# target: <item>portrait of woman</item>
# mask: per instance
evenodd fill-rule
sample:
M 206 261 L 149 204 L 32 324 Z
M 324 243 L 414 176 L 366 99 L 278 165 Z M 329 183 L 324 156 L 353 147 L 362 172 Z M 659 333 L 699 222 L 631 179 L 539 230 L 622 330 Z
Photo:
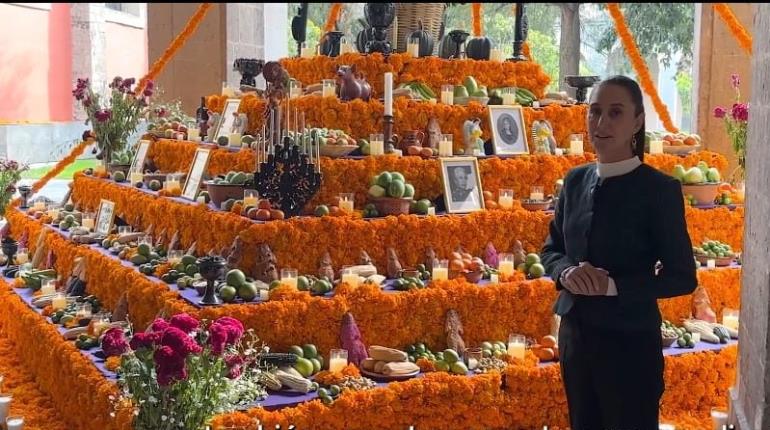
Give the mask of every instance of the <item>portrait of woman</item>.
M 615 76 L 602 81 L 591 93 L 587 117 L 588 133 L 597 156 L 597 162 L 576 167 L 567 173 L 541 255 L 547 274 L 555 280 L 558 296 L 553 310 L 562 317 L 558 338 L 562 376 L 568 404 L 570 422 L 572 430 L 615 429 L 658 430 L 660 400 L 664 390 L 661 321 L 657 300 L 693 293 L 697 285 L 692 245 L 687 229 L 681 185 L 677 180 L 644 163 L 645 121 L 642 92 L 636 81 L 624 76 Z
M 502 105 L 498 106 L 488 106 L 489 111 L 490 125 L 492 132 L 494 153 L 498 155 L 512 155 L 529 153 L 527 142 L 527 135 L 524 123 L 523 113 L 520 107 L 516 106 L 506 106 Z

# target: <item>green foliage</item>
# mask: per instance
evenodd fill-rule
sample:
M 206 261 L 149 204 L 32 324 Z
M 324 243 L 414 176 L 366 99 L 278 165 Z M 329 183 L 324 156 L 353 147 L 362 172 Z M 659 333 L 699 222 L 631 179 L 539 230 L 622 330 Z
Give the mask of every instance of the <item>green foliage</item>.
M 323 35 L 323 29 L 331 7 L 332 3 L 309 3 L 306 42 L 309 47 L 315 47 L 318 43 Z M 345 33 L 346 39 L 351 43 L 355 44 L 355 39 L 362 26 L 358 20 L 359 18 L 363 18 L 363 3 L 344 3 L 338 24 L 339 30 Z M 291 22 L 297 12 L 300 3 L 288 3 L 287 31 L 289 48 L 288 53 L 289 57 L 298 55 L 296 41 L 292 38 L 291 31 Z
M 646 58 L 658 56 L 665 67 L 669 66 L 677 52 L 682 52 L 682 58 L 677 66 L 680 70 L 688 66 L 692 58 L 692 48 L 694 36 L 694 3 L 662 3 L 658 4 L 638 3 L 621 3 L 621 9 L 642 55 Z M 618 40 L 612 20 L 608 21 L 597 48 L 601 52 L 609 53 Z M 606 6 L 602 3 L 599 8 L 606 11 Z
M 692 95 L 693 87 L 692 76 L 689 72 L 679 71 L 676 76 L 676 82 L 677 90 L 682 106 L 682 110 L 683 114 L 688 115 L 692 113 Z
M 551 77 L 551 82 L 547 90 L 554 90 L 558 89 L 559 64 L 559 48 L 553 38 L 537 31 L 530 30 L 528 36 L 528 41 L 533 59 L 542 66 L 545 72 Z

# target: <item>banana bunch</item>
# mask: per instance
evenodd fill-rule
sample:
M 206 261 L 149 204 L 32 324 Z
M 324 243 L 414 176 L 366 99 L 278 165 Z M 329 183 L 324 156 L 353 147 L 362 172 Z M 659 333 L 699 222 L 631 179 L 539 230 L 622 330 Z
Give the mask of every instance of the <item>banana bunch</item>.
M 406 89 L 410 90 L 414 98 L 419 100 L 423 100 L 436 99 L 437 97 L 435 93 L 429 86 L 424 83 L 416 81 L 412 81 L 412 82 L 400 84 L 397 88 L 397 90 L 401 90 Z
M 22 276 L 26 287 L 34 291 L 39 290 L 42 286 L 42 282 L 45 280 L 52 279 L 56 277 L 56 271 L 52 269 L 48 269 L 44 270 L 36 270 L 28 272 Z

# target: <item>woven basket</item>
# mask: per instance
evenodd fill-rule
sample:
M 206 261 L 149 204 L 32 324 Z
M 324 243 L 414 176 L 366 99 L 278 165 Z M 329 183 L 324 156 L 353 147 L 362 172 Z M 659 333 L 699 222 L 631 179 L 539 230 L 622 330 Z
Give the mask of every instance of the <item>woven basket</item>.
M 395 46 L 397 52 L 405 52 L 406 48 L 407 36 L 418 28 L 418 21 L 422 21 L 424 29 L 432 35 L 434 40 L 434 53 L 437 49 L 440 42 L 439 35 L 444 16 L 445 3 L 396 3 L 396 19 L 393 26 L 396 28 L 397 46 Z M 390 33 L 388 37 L 393 37 Z

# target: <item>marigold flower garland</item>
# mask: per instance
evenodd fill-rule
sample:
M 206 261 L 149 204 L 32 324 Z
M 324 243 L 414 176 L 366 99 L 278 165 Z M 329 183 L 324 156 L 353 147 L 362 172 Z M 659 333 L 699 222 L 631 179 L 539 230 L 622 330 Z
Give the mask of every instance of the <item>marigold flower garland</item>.
M 614 22 L 615 28 L 628 56 L 631 63 L 639 79 L 642 88 L 650 97 L 657 113 L 662 121 L 666 130 L 673 133 L 677 133 L 680 130 L 674 125 L 667 108 L 661 99 L 657 90 L 653 82 L 649 71 L 640 53 L 620 8 L 619 3 L 608 3 L 607 6 L 610 14 Z
M 194 34 L 203 19 L 214 4 L 212 3 L 201 3 L 193 15 L 178 35 L 174 39 L 161 56 L 153 64 L 148 72 L 139 82 L 137 86 L 137 93 L 141 93 L 144 89 L 148 81 L 155 81 L 159 75 L 174 56 L 185 44 L 189 38 Z
M 753 40 L 752 36 L 736 17 L 728 3 L 714 3 L 713 6 L 714 9 L 736 39 L 739 45 L 750 55 L 752 55 L 752 44 Z
M 478 37 L 482 35 L 481 15 L 482 5 L 481 3 L 471 3 L 472 21 L 472 32 L 474 37 Z
M 334 30 L 336 24 L 339 19 L 342 9 L 343 3 L 333 3 L 329 11 L 327 19 L 323 28 L 323 31 L 326 33 Z

